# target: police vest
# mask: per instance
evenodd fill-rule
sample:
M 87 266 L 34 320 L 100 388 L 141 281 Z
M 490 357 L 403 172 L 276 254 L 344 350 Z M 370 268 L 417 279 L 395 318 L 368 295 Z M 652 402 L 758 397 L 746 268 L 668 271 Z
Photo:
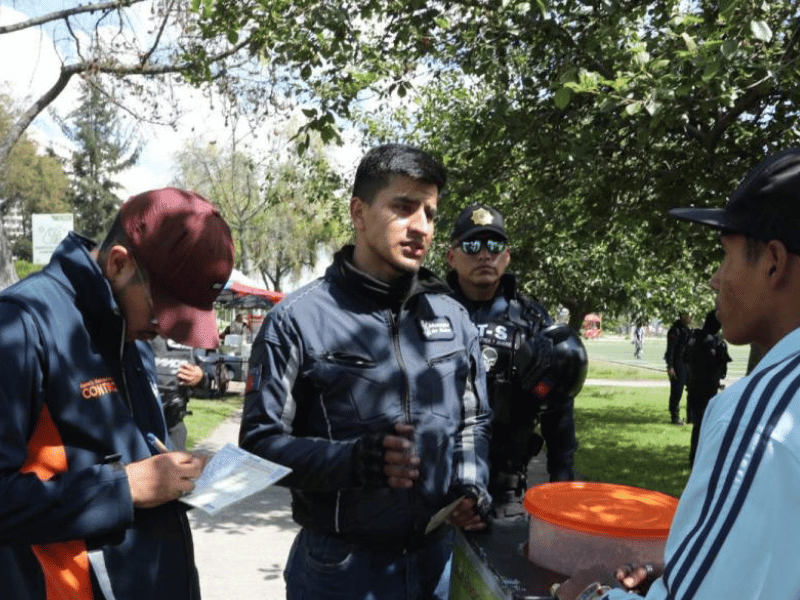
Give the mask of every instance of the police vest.
M 508 303 L 508 308 L 500 319 L 482 323 L 476 323 L 479 333 L 479 339 L 485 368 L 487 375 L 487 385 L 493 407 L 497 404 L 498 399 L 495 394 L 502 393 L 498 388 L 498 384 L 514 384 L 514 372 L 513 367 L 515 354 L 523 342 L 541 328 L 541 316 L 533 309 L 527 309 L 518 299 L 511 299 Z M 508 385 L 500 385 L 506 393 L 510 392 Z

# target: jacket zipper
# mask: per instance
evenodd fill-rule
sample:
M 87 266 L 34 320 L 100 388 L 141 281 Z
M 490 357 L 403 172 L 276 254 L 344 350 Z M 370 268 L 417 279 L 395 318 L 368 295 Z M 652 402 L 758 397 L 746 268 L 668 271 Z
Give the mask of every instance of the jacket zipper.
M 121 393 L 126 403 L 132 418 L 134 417 L 134 413 L 130 397 L 125 367 L 124 352 L 125 348 L 126 326 L 127 326 L 123 318 L 123 330 L 120 342 L 119 351 L 119 365 L 122 388 Z
M 391 326 L 391 335 L 396 354 L 398 364 L 403 382 L 403 386 L 402 401 L 406 423 L 411 424 L 411 410 L 410 387 L 407 370 L 401 352 L 399 329 L 399 316 L 389 311 Z

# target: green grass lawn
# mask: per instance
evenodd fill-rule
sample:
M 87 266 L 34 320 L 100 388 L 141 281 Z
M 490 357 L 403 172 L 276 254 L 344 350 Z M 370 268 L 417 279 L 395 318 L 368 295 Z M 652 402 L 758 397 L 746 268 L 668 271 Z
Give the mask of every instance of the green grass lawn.
M 589 378 L 638 380 L 647 379 L 666 379 L 666 374 L 664 357 L 666 346 L 666 337 L 646 337 L 643 347 L 642 359 L 633 358 L 633 345 L 629 339 L 621 336 L 605 335 L 595 339 L 583 340 L 590 361 Z M 745 374 L 749 350 L 749 346 L 729 346 L 729 353 L 733 359 L 728 368 L 728 378 L 738 378 Z
M 668 388 L 586 386 L 575 401 L 576 434 L 580 445 L 575 458 L 576 471 L 586 480 L 618 483 L 656 490 L 679 497 L 689 475 L 688 460 L 691 426 L 680 427 L 671 424 L 667 410 Z
M 191 412 L 184 420 L 188 431 L 187 442 L 187 448 L 192 448 L 211 433 L 220 423 L 242 406 L 243 396 L 235 394 L 228 394 L 218 399 L 207 399 L 191 398 L 188 407 Z

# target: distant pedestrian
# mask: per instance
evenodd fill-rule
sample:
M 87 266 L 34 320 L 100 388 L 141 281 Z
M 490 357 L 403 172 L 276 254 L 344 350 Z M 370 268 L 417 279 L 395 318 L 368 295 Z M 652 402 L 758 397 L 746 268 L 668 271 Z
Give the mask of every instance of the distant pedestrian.
M 727 363 L 731 361 L 726 342 L 718 334 L 721 326 L 716 316 L 716 310 L 710 310 L 706 316 L 703 328 L 692 329 L 685 350 L 685 360 L 687 368 L 687 412 L 693 425 L 690 450 L 690 465 L 693 465 L 702 419 L 709 401 L 720 389 L 721 381 L 727 374 Z
M 684 422 L 679 415 L 680 402 L 686 382 L 686 367 L 684 357 L 684 349 L 689 337 L 690 330 L 688 326 L 691 322 L 691 318 L 688 313 L 682 312 L 679 317 L 668 330 L 667 337 L 667 346 L 665 357 L 667 372 L 670 382 L 670 390 L 668 407 L 672 424 L 684 426 Z
M 634 327 L 632 343 L 634 344 L 634 357 L 641 360 L 643 347 L 644 337 L 644 327 L 640 324 Z
M 157 336 L 150 342 L 154 355 L 158 388 L 169 434 L 175 448 L 182 450 L 186 449 L 187 431 L 184 419 L 190 412 L 188 408 L 191 390 L 203 396 L 210 396 L 211 380 L 196 362 L 195 349 L 162 336 Z

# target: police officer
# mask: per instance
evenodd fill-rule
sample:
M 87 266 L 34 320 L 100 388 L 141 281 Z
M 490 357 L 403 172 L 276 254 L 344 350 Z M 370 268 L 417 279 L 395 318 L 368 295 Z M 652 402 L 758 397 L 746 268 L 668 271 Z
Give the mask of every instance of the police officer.
M 685 350 L 685 359 L 687 370 L 687 411 L 693 424 L 690 451 L 690 466 L 693 466 L 699 435 L 700 426 L 707 406 L 712 397 L 716 395 L 720 388 L 722 379 L 727 375 L 727 363 L 731 361 L 726 342 L 717 334 L 722 327 L 716 316 L 716 310 L 711 310 L 707 314 L 702 328 L 692 329 Z
M 150 342 L 154 353 L 158 388 L 170 437 L 176 448 L 186 449 L 187 431 L 183 420 L 188 413 L 189 389 L 209 390 L 209 379 L 200 366 L 194 363 L 194 350 L 189 346 L 175 342 L 158 335 Z
M 526 473 L 529 460 L 547 444 L 547 466 L 551 482 L 574 480 L 573 456 L 577 446 L 573 415 L 573 401 L 586 376 L 587 358 L 581 342 L 567 326 L 555 325 L 543 305 L 518 292 L 516 276 L 505 273 L 511 259 L 503 215 L 491 206 L 474 204 L 462 211 L 455 222 L 447 255 L 448 264 L 452 269 L 447 278 L 456 299 L 463 304 L 478 327 L 491 404 L 494 412 L 490 450 L 490 487 L 496 518 L 511 518 L 524 513 L 520 500 L 527 486 Z M 534 431 L 540 422 L 542 437 Z
M 667 371 L 670 382 L 669 402 L 668 406 L 672 424 L 683 426 L 684 422 L 679 415 L 679 407 L 686 381 L 685 347 L 690 335 L 690 330 L 688 326 L 691 322 L 691 316 L 683 311 L 667 331 L 667 345 L 665 356 Z

